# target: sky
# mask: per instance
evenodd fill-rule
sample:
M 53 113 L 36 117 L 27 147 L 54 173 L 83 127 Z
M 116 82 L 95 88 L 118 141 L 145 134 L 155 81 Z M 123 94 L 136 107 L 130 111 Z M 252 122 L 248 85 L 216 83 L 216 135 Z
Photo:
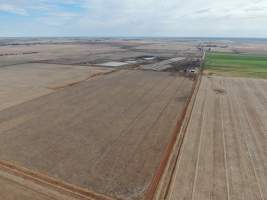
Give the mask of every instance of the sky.
M 56 36 L 115 37 L 202 37 L 267 37 L 267 0 L 0 0 L 0 37 L 31 37 L 40 36 L 45 37 Z

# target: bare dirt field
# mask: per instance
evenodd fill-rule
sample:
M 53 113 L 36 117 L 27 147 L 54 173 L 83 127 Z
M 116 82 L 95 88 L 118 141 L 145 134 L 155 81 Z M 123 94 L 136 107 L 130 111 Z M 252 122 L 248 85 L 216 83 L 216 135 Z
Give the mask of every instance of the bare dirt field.
M 72 193 L 68 193 L 67 191 L 61 190 L 59 192 L 58 188 L 53 187 L 49 187 L 49 185 L 43 185 L 39 183 L 36 182 L 36 177 L 32 180 L 28 178 L 26 178 L 20 175 L 19 176 L 15 173 L 13 173 L 9 170 L 8 170 L 2 165 L 0 165 L 0 199 L 3 200 L 78 200 L 85 199 L 87 200 L 91 198 L 80 198 L 76 195 Z
M 29 174 L 33 172 L 65 182 L 61 184 L 72 184 L 73 191 L 77 191 L 77 187 L 90 196 L 98 193 L 113 197 L 127 199 L 142 199 L 152 183 L 167 146 L 169 143 L 189 97 L 194 83 L 189 74 L 177 72 L 185 69 L 184 65 L 180 69 L 180 63 L 173 63 L 167 66 L 166 61 L 179 57 L 184 57 L 189 64 L 186 68 L 191 66 L 190 61 L 194 59 L 199 60 L 202 52 L 197 47 L 198 42 L 182 42 L 178 40 L 152 39 L 105 39 L 71 38 L 0 38 L 0 175 L 0 198 L 9 199 L 46 199 L 72 199 L 69 195 L 65 196 L 55 195 L 55 188 L 48 189 L 47 186 L 34 185 L 36 176 L 33 181 L 28 182 L 15 173 L 11 179 L 11 171 L 3 173 L 4 162 L 13 163 L 14 167 L 26 167 Z M 162 68 L 174 68 L 169 72 L 153 72 L 151 68 L 146 71 L 137 70 L 139 66 L 157 66 L 158 62 Z M 127 63 L 122 66 L 100 66 L 101 63 Z
M 184 107 L 193 87 L 193 81 L 176 73 L 132 70 L 122 70 L 101 76 L 98 76 L 44 96 L 4 110 L 0 111 L 0 160 L 5 160 L 28 169 L 40 172 L 86 189 L 117 198 L 128 199 L 142 199 L 155 173 L 162 158 L 163 153 L 172 135 L 178 119 L 180 118 Z
M 101 40 L 97 41 L 86 39 L 75 41 L 62 42 L 58 37 L 55 41 L 50 41 L 44 40 L 43 42 L 37 41 L 30 41 L 26 42 L 20 41 L 10 41 L 1 45 L 1 39 L 0 42 L 0 66 L 7 66 L 32 62 L 41 62 L 55 64 L 66 64 L 89 65 L 112 61 L 122 61 L 133 58 L 150 55 L 151 56 L 166 57 L 166 59 L 174 57 L 185 56 L 199 56 L 201 55 L 197 48 L 195 43 L 183 43 L 175 41 L 161 41 L 131 40 Z M 167 49 L 167 45 L 171 45 L 169 49 Z
M 11 66 L 7 67 L 0 67 L 0 110 L 10 107 L 15 105 L 50 93 L 56 90 L 89 78 L 98 75 L 108 73 L 112 71 L 112 69 L 100 68 L 84 66 L 63 65 L 51 64 L 33 63 L 24 64 Z
M 47 196 L 49 195 L 42 194 L 33 190 L 29 188 L 12 181 L 8 178 L 7 179 L 5 178 L 0 177 L 0 199 L 3 200 L 46 200 L 51 200 L 51 197 Z
M 203 41 L 201 42 L 201 46 L 205 48 L 206 50 L 210 50 L 214 52 L 243 53 L 247 53 L 259 55 L 267 55 L 267 40 L 265 39 L 244 39 L 246 38 L 241 39 L 235 38 L 230 39 L 225 38 L 225 39 L 217 39 Z
M 37 39 L 0 40 L 0 199 L 35 199 L 76 200 L 76 194 L 89 195 L 90 198 L 81 197 L 77 199 L 89 199 L 96 194 L 97 199 L 106 200 L 111 198 L 127 200 L 139 200 L 147 198 L 161 177 L 160 171 L 164 171 L 166 153 L 173 141 L 173 136 L 191 93 L 195 82 L 190 77 L 196 75 L 191 70 L 198 72 L 203 50 L 230 52 L 238 53 L 267 54 L 265 41 L 229 39 L 220 40 L 210 39 L 177 39 L 173 38 L 157 39 L 120 39 L 52 38 L 48 39 L 36 38 Z M 266 81 L 262 80 L 204 76 L 193 110 L 181 152 L 176 152 L 179 156 L 167 198 L 172 200 L 183 199 L 266 199 L 266 131 Z M 20 168 L 27 170 L 26 174 L 33 177 L 22 178 Z M 41 180 L 52 184 L 51 188 L 41 184 Z M 126 63 L 118 67 L 116 63 Z M 10 171 L 5 171 L 5 163 Z M 38 183 L 37 176 L 41 176 Z
M 78 44 L 74 43 L 54 44 L 46 43 L 48 44 L 34 44 L 28 45 L 26 44 L 16 45 L 0 46 L 0 66 L 8 66 L 16 64 L 22 64 L 30 62 L 48 61 L 61 64 L 71 64 L 77 62 L 82 62 L 83 59 L 89 59 L 88 56 L 97 55 L 99 54 L 104 56 L 104 54 L 113 52 L 113 53 L 125 51 L 118 47 L 105 44 Z
M 211 77 L 204 76 L 197 96 L 182 148 L 176 166 L 167 199 L 172 200 L 182 199 L 187 200 L 195 199 L 204 200 L 208 199 L 259 200 L 267 199 L 267 144 L 267 120 L 267 80 L 259 79 L 237 78 L 232 78 L 211 76 Z

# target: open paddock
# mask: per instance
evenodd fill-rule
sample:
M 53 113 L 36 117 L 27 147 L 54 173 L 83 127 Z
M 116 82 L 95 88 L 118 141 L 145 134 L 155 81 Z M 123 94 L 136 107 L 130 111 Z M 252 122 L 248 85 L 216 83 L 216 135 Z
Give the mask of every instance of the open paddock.
M 33 63 L 24 64 L 11 66 L 7 67 L 0 67 L 0 111 L 7 108 L 30 100 L 53 92 L 58 89 L 63 88 L 69 85 L 75 84 L 79 82 L 94 76 L 111 72 L 111 69 L 103 68 L 81 66 L 63 65 L 51 64 Z
M 192 91 L 194 81 L 175 73 L 134 70 L 121 70 L 108 74 L 92 78 L 41 97 L 1 111 L 0 116 L 0 160 L 4 160 L 40 173 L 43 173 L 55 178 L 104 195 L 120 199 L 143 199 L 146 192 L 156 172 L 164 154 L 165 149 L 172 137 L 178 120 L 180 119 L 187 101 Z
M 180 199 L 189 200 L 200 200 L 213 199 L 222 200 L 226 199 L 243 200 L 260 200 L 267 199 L 267 134 L 267 80 L 260 79 L 238 78 L 221 77 L 211 76 L 212 77 L 203 76 L 202 82 L 199 90 L 188 126 L 184 141 L 169 190 L 168 200 L 175 200 Z

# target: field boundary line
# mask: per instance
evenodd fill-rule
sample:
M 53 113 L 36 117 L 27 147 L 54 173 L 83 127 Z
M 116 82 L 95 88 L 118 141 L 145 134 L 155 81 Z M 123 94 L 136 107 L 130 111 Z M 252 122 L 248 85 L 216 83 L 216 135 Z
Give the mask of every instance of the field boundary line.
M 79 187 L 58 179 L 50 177 L 48 175 L 33 171 L 23 167 L 4 160 L 0 160 L 0 172 L 2 171 L 14 176 L 30 181 L 40 186 L 59 193 L 68 197 L 79 200 L 114 200 L 113 198 L 94 192 L 84 188 Z M 15 181 L 16 183 L 16 180 L 12 180 Z
M 112 71 L 103 72 L 99 72 L 91 75 L 83 79 L 76 81 L 68 83 L 64 85 L 52 86 L 46 87 L 47 89 L 54 90 L 65 89 L 63 88 L 74 86 L 81 83 L 89 80 L 95 77 L 102 76 L 117 72 L 119 70 L 110 70 Z
M 203 53 L 202 60 L 200 66 L 200 73 L 196 76 L 194 84 L 190 95 L 188 98 L 180 118 L 177 122 L 169 143 L 168 143 L 158 168 L 146 192 L 145 196 L 145 200 L 159 200 L 166 199 L 170 186 L 177 161 L 179 157 L 181 148 L 188 125 L 189 120 L 190 120 L 193 109 L 202 78 L 202 74 L 205 57 L 205 50 Z

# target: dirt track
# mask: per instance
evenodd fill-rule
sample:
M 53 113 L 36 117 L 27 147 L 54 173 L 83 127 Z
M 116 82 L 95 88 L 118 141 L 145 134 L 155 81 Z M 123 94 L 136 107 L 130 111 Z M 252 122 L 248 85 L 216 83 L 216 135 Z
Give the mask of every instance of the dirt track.
M 212 199 L 225 200 L 223 199 L 245 200 L 267 199 L 267 158 L 266 154 L 267 150 L 266 134 L 267 130 L 267 94 L 266 92 L 267 84 L 266 80 L 236 78 L 216 77 L 208 77 L 204 76 L 200 88 L 189 124 L 179 159 L 178 160 L 167 199 L 171 200 L 184 199 L 197 199 L 201 200 Z
M 49 175 L 90 190 L 114 197 L 128 199 L 141 199 L 150 182 L 161 159 L 162 154 L 170 137 L 192 88 L 193 80 L 166 72 L 165 73 L 123 70 L 108 75 L 96 77 L 73 86 L 5 110 L 0 112 L 0 160 L 6 160 Z
M 49 200 L 52 198 L 44 194 L 42 194 L 22 185 L 16 183 L 7 178 L 0 177 L 0 199 L 3 200 Z

